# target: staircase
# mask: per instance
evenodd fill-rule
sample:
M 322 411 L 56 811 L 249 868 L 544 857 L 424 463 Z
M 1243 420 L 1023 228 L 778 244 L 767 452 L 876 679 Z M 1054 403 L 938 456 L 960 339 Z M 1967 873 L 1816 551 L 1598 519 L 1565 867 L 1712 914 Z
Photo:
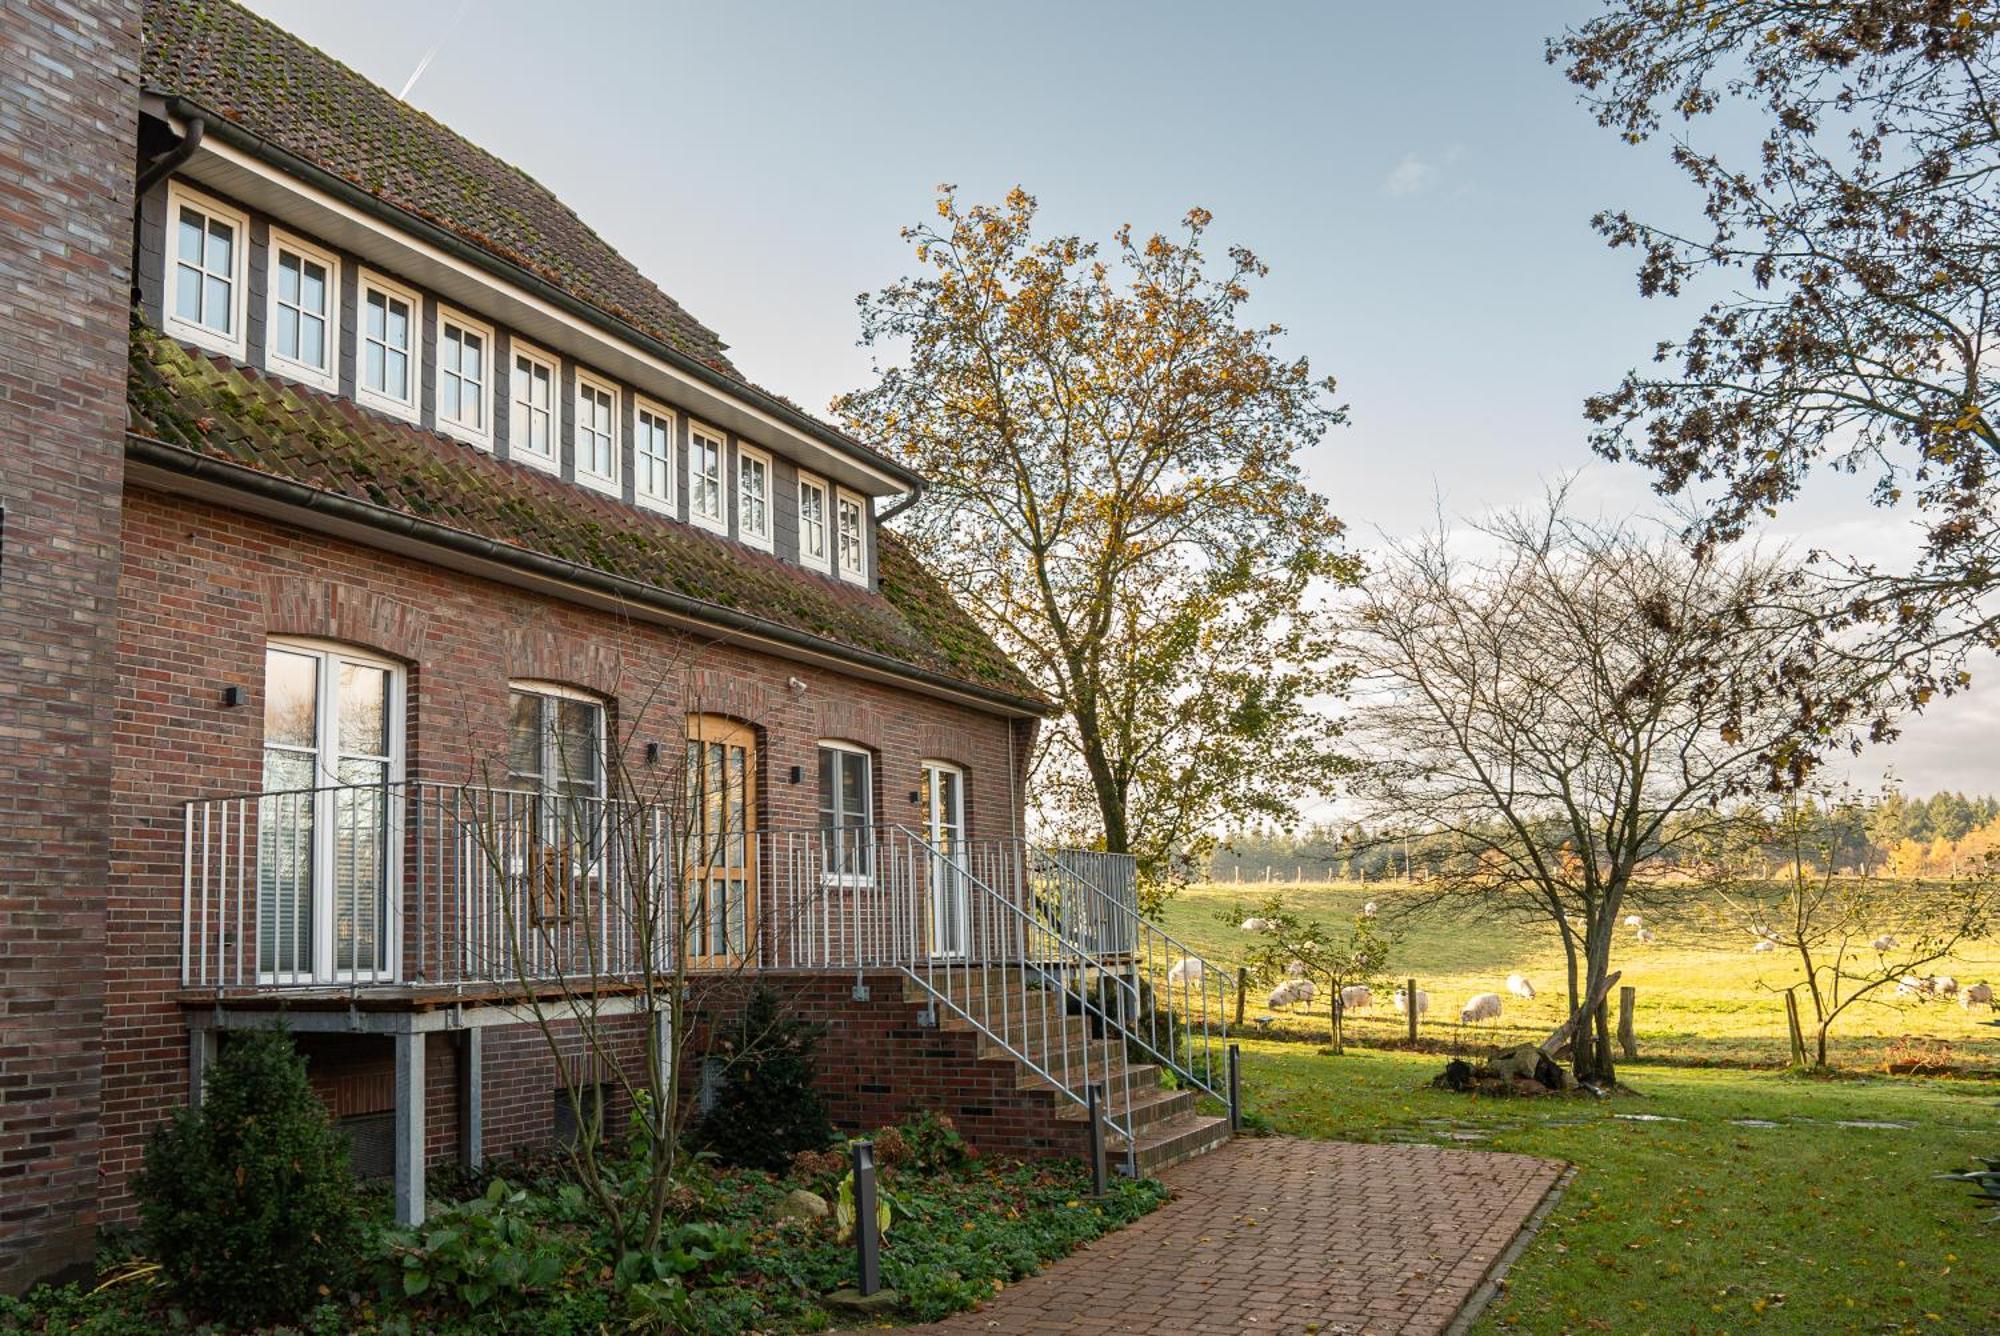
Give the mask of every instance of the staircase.
M 1079 1154 L 1088 1154 L 1088 1108 L 1068 1096 L 1067 1089 L 1102 1082 L 1108 1115 L 1105 1139 L 1107 1163 L 1144 1176 L 1216 1148 L 1231 1138 L 1228 1115 L 1204 1113 L 1197 1107 L 1203 1093 L 1175 1079 L 1170 1089 L 1167 1068 L 1131 1051 L 1138 1046 L 1109 1026 L 1110 1037 L 1094 1037 L 1091 1031 L 1108 1029 L 1094 1018 L 1069 1010 L 1076 1000 L 1066 991 L 1019 986 L 1021 967 L 973 965 L 934 971 L 930 985 L 911 974 L 904 974 L 904 1001 L 935 1006 L 940 1030 L 977 1034 L 981 1059 L 1006 1059 L 1015 1063 L 1017 1089 L 1050 1091 L 1053 1120 L 1074 1133 L 1065 1139 Z M 984 986 L 994 998 L 1003 979 L 1016 984 L 1006 991 L 1007 1003 L 979 1009 L 979 1022 L 953 1006 L 936 1007 L 940 992 L 960 997 L 975 996 Z M 1046 1005 L 1036 999 L 1038 991 L 1049 995 Z

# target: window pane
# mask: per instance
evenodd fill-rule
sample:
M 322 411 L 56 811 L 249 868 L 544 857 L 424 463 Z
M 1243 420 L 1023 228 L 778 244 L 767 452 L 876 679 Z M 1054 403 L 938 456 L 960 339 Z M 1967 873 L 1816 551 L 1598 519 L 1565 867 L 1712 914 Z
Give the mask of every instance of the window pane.
M 466 379 L 476 381 L 482 380 L 482 342 L 479 335 L 468 332 L 461 338 L 460 361 L 459 369 Z
M 298 257 L 288 253 L 282 253 L 279 258 L 278 281 L 278 295 L 281 302 L 298 305 L 300 297 L 300 261 Z
M 599 709 L 592 703 L 567 699 L 557 700 L 560 777 L 564 780 L 589 786 L 594 791 L 598 770 Z
M 407 358 L 404 353 L 392 350 L 387 355 L 384 385 L 385 392 L 399 399 L 409 398 L 407 386 Z
M 382 668 L 343 662 L 338 670 L 340 751 L 347 755 L 378 756 L 387 754 L 388 672 Z
M 317 263 L 306 261 L 303 265 L 303 274 L 299 294 L 300 304 L 309 311 L 318 314 L 326 314 L 326 269 Z
M 299 317 L 297 311 L 289 307 L 279 306 L 275 341 L 277 353 L 293 360 L 301 359 Z
M 527 692 L 511 692 L 509 767 L 516 779 L 539 777 L 542 771 L 542 698 Z
M 204 224 L 202 216 L 193 210 L 184 207 L 181 212 L 178 231 L 177 258 L 197 267 L 202 263 Z
M 218 277 L 210 276 L 205 279 L 202 323 L 225 333 L 232 332 L 233 316 L 228 283 Z
M 314 367 L 325 369 L 324 346 L 324 321 L 314 316 L 307 316 L 301 322 L 299 334 L 299 345 L 298 360 Z
M 377 391 L 384 391 L 386 382 L 385 359 L 385 351 L 379 343 L 370 342 L 366 348 L 366 363 L 364 375 L 364 386 Z
M 387 341 L 396 348 L 406 349 L 409 345 L 409 309 L 407 304 L 391 298 L 387 305 Z
M 850 825 L 865 825 L 867 820 L 867 758 L 860 753 L 844 752 L 840 754 L 842 764 L 840 799 L 844 823 Z
M 175 313 L 178 318 L 192 322 L 199 322 L 202 277 L 198 271 L 185 265 L 178 265 L 176 269 L 175 296 Z
M 829 828 L 837 824 L 836 791 L 835 777 L 837 752 L 830 748 L 820 748 L 819 753 L 819 802 L 820 824 L 822 828 Z
M 318 677 L 318 660 L 313 657 L 274 649 L 267 652 L 264 723 L 266 744 L 312 748 L 316 740 Z
M 451 420 L 459 420 L 459 382 L 458 377 L 448 374 L 438 378 L 438 412 L 441 417 Z
M 234 229 L 228 224 L 212 218 L 208 225 L 208 246 L 203 266 L 212 273 L 231 274 L 233 270 L 233 247 Z
M 382 293 L 372 291 L 367 294 L 366 303 L 366 333 L 368 337 L 379 340 L 384 337 L 386 326 L 386 299 Z

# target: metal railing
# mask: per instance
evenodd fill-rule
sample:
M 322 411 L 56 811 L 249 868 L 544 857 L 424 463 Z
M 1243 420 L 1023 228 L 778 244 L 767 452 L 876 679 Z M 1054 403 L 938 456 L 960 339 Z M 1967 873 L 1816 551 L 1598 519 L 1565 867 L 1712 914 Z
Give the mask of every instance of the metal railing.
M 684 958 L 689 967 L 803 970 L 895 970 L 916 984 L 938 1012 L 963 1019 L 1081 1108 L 1100 1085 L 1104 1120 L 1135 1155 L 1128 1053 L 1137 1048 L 1190 1085 L 1223 1099 L 1221 976 L 1138 912 L 1131 859 L 1120 855 L 1038 848 L 1021 839 L 931 839 L 898 827 L 702 831 L 665 806 L 573 795 L 409 781 L 205 798 L 184 806 L 182 985 L 221 990 L 507 985 L 634 979 Z

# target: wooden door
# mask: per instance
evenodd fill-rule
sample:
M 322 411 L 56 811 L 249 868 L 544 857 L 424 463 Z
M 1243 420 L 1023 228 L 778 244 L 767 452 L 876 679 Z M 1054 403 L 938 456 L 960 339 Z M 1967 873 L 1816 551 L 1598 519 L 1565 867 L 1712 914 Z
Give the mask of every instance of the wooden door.
M 740 964 L 752 950 L 757 928 L 757 756 L 754 729 L 737 721 L 714 715 L 691 715 L 688 721 L 687 758 L 689 793 L 683 921 L 692 965 L 719 968 Z

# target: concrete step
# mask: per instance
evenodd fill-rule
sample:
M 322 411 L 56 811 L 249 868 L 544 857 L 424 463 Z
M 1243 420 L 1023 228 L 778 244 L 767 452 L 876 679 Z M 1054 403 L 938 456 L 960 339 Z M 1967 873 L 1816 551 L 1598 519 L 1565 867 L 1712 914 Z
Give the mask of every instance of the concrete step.
M 1143 1150 L 1148 1130 L 1171 1121 L 1192 1111 L 1195 1105 L 1195 1098 L 1190 1092 L 1164 1089 L 1158 1086 L 1142 1087 L 1135 1084 L 1131 1091 L 1131 1125 L 1140 1136 Z M 1067 1121 L 1082 1122 L 1087 1120 L 1087 1110 L 1072 1103 L 1064 1103 L 1056 1116 Z M 1114 1117 L 1120 1114 L 1113 1095 L 1114 1103 L 1110 1112 Z
M 1136 1157 L 1140 1174 L 1149 1175 L 1205 1153 L 1227 1142 L 1231 1136 L 1227 1117 L 1202 1115 L 1189 1109 L 1166 1119 L 1138 1127 Z M 1125 1139 L 1117 1134 L 1107 1138 L 1107 1159 L 1121 1164 L 1125 1155 Z

